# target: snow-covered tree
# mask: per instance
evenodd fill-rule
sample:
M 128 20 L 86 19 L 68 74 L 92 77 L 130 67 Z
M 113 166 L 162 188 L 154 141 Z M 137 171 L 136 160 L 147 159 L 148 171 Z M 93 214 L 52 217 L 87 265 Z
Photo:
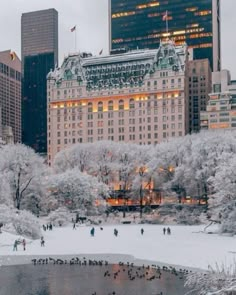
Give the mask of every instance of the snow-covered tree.
M 139 146 L 134 144 L 126 144 L 122 143 L 120 144 L 119 144 L 117 149 L 116 151 L 117 155 L 116 157 L 117 163 L 116 167 L 118 171 L 119 179 L 119 180 L 121 184 L 122 190 L 126 191 L 131 189 L 132 187 L 132 182 L 135 176 L 137 168 L 137 161 Z
M 62 172 L 75 168 L 79 169 L 82 172 L 88 172 L 89 167 L 91 162 L 91 158 L 93 153 L 92 144 L 76 144 L 66 149 L 61 151 L 57 154 L 55 158 L 53 167 L 56 172 Z
M 117 177 L 116 179 L 119 183 L 122 192 L 124 203 L 123 217 L 125 217 L 126 213 L 126 209 L 125 204 L 126 206 L 127 201 L 131 196 L 131 192 L 133 184 L 134 179 L 136 175 L 137 166 L 137 159 L 139 146 L 134 144 L 132 144 L 120 143 L 117 148 L 115 152 L 116 152 L 116 162 L 117 160 L 115 167 L 117 171 Z
M 111 188 L 119 186 L 123 191 L 132 191 L 134 196 L 138 197 L 141 205 L 145 190 L 154 184 L 154 189 L 162 191 L 165 195 L 176 196 L 176 200 L 180 202 L 188 195 L 198 199 L 199 203 L 203 199 L 209 202 L 209 207 L 212 215 L 225 215 L 227 218 L 233 216 L 235 197 L 234 193 L 235 189 L 235 182 L 234 169 L 236 162 L 236 131 L 206 131 L 198 134 L 188 135 L 184 137 L 172 139 L 154 146 L 143 146 L 121 143 L 102 141 L 96 142 L 92 144 L 79 144 L 58 153 L 55 162 L 55 172 L 61 172 L 68 171 L 75 168 L 79 170 L 95 177 L 100 181 L 106 184 Z
M 210 209 L 214 212 L 215 218 L 219 218 L 220 215 L 223 219 L 230 216 L 229 215 L 232 211 L 236 210 L 236 173 L 235 169 L 236 161 L 236 155 L 232 155 L 231 159 L 225 159 L 224 162 L 222 161 L 221 165 L 217 167 L 215 175 L 209 178 L 209 181 L 214 188 L 214 195 L 210 201 Z
M 23 199 L 30 193 L 37 194 L 41 189 L 39 185 L 41 177 L 46 173 L 46 167 L 44 163 L 44 159 L 38 155 L 30 148 L 20 144 L 15 145 L 6 145 L 0 149 L 0 174 L 4 174 L 4 176 L 8 181 L 10 185 L 12 198 L 17 209 L 20 209 Z
M 115 160 L 116 153 L 116 149 L 118 149 L 119 144 L 111 141 L 98 141 L 98 142 L 87 144 L 78 144 L 73 146 L 58 153 L 55 159 L 54 164 L 54 170 L 57 172 L 63 172 L 75 168 L 79 169 L 79 170 L 95 177 L 100 181 L 108 185 L 112 182 L 115 176 L 117 170 L 115 166 L 116 158 Z
M 20 211 L 14 208 L 4 205 L 0 205 L 0 221 L 3 225 L 3 229 L 12 233 L 16 234 L 35 239 L 39 238 L 41 234 L 40 225 L 38 219 L 33 215 L 29 212 L 25 210 L 20 210 Z
M 47 220 L 48 222 L 53 224 L 54 226 L 65 225 L 69 224 L 71 221 L 71 215 L 69 211 L 66 207 L 61 207 L 51 212 L 50 213 L 47 218 Z
M 204 197 L 207 200 L 212 197 L 215 191 L 214 180 L 217 170 L 221 169 L 222 164 L 233 158 L 236 151 L 236 133 L 233 131 L 226 132 L 218 131 L 213 132 L 208 131 L 171 140 L 160 144 L 155 147 L 153 156 L 149 164 L 149 166 L 153 172 L 153 176 L 156 181 L 156 184 L 164 190 L 175 193 L 181 197 L 187 195 L 198 196 L 199 200 Z
M 72 209 L 78 208 L 82 209 L 86 208 L 87 209 L 91 207 L 95 206 L 95 201 L 100 199 L 104 196 L 107 196 L 108 188 L 106 185 L 98 181 L 96 178 L 81 172 L 76 168 L 75 169 L 64 171 L 66 172 L 50 176 L 48 180 L 48 188 L 59 202 L 64 205 L 68 205 Z
M 13 205 L 13 199 L 11 197 L 11 190 L 9 182 L 6 175 L 0 173 L 0 204 L 2 204 L 9 205 L 9 206 Z
M 98 180 L 103 182 L 104 184 L 108 185 L 113 181 L 116 174 L 117 167 L 116 166 L 116 150 L 118 146 L 118 144 L 111 141 L 99 141 L 95 143 L 92 146 L 93 151 L 89 169 L 88 168 L 88 173 L 96 177 L 97 177 Z
M 149 169 L 148 164 L 152 156 L 152 146 L 139 146 L 136 153 L 135 170 L 135 174 L 132 186 L 133 193 L 133 197 L 139 199 L 140 213 L 140 218 L 142 218 L 143 208 L 143 202 L 145 191 L 149 189 L 151 185 L 152 179 L 152 171 Z

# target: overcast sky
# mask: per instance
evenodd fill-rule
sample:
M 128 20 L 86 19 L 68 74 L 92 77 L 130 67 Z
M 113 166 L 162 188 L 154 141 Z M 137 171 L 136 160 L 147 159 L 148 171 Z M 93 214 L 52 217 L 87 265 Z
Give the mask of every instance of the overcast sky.
M 21 14 L 24 12 L 51 8 L 55 8 L 59 13 L 59 50 L 60 64 L 65 54 L 66 55 L 70 52 L 74 52 L 74 34 L 70 32 L 70 28 L 77 24 L 77 46 L 80 51 L 89 51 L 97 55 L 102 48 L 104 53 L 108 53 L 108 0 L 12 0 L 8 1 L 4 0 L 0 0 L 0 51 L 11 49 L 20 56 L 20 48 L 21 44 L 20 37 L 20 32 Z M 235 15 L 236 9 L 236 0 L 222 0 L 221 18 L 222 48 L 222 56 L 223 68 L 231 70 L 232 79 L 236 79 L 236 60 L 235 56 L 236 40 L 236 19 Z

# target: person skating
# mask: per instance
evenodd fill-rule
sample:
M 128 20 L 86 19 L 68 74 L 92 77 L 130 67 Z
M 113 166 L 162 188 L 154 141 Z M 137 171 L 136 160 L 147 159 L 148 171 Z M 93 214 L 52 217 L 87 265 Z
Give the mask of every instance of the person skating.
M 26 249 L 26 240 L 24 238 L 22 241 L 23 249 L 24 252 Z
M 167 229 L 167 234 L 170 235 L 171 233 L 171 231 L 169 227 Z
M 144 231 L 143 227 L 142 229 L 141 227 L 141 235 L 143 235 Z
M 164 226 L 163 231 L 164 236 L 166 232 L 166 228 Z
M 18 241 L 16 240 L 15 239 L 13 247 L 13 251 L 17 251 L 17 249 Z
M 114 234 L 117 238 L 118 234 L 118 230 L 116 229 L 114 229 Z
M 95 232 L 95 228 L 93 227 L 90 232 L 91 236 L 94 237 Z
M 44 247 L 45 245 L 45 241 L 43 237 L 41 237 L 41 247 Z

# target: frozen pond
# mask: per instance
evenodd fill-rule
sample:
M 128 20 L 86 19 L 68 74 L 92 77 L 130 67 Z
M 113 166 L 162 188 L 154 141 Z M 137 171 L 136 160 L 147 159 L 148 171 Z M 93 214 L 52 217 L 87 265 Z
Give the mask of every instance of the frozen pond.
M 0 269 L 0 295 L 61 295 L 114 295 L 157 295 L 161 294 L 166 295 L 183 295 L 187 291 L 184 287 L 184 279 L 182 275 L 161 270 L 138 267 L 124 266 L 115 264 L 103 266 L 93 265 L 72 265 L 68 264 L 58 265 L 49 264 L 45 265 L 28 265 L 2 266 Z

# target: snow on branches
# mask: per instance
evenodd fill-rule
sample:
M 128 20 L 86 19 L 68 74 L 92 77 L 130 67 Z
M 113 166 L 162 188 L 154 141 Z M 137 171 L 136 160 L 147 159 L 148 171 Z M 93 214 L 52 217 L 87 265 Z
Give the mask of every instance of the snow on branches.
M 6 178 L 10 186 L 11 194 L 14 203 L 17 209 L 21 208 L 22 201 L 27 194 L 31 191 L 34 191 L 34 193 L 40 189 L 39 181 L 41 177 L 45 171 L 44 159 L 36 154 L 33 150 L 26 146 L 19 144 L 14 145 L 6 145 L 0 149 L 0 174 L 6 181 Z
M 13 233 L 27 237 L 35 239 L 39 238 L 41 234 L 40 227 L 39 223 L 36 217 L 29 212 L 24 210 L 18 210 L 14 208 L 7 207 L 6 205 L 0 205 L 0 221 L 3 225 L 4 230 Z
M 48 180 L 48 188 L 58 201 L 62 205 L 68 205 L 68 207 L 72 209 L 80 208 L 86 208 L 95 206 L 95 200 L 101 200 L 102 196 L 107 196 L 108 188 L 104 183 L 98 182 L 96 178 L 85 173 L 81 173 L 78 169 L 74 168 L 75 169 L 64 171 L 66 172 L 50 176 Z
M 194 272 L 189 274 L 186 279 L 185 286 L 192 289 L 186 295 L 194 294 L 205 295 L 228 295 L 235 294 L 236 290 L 236 263 L 228 267 L 224 265 L 220 266 L 218 265 L 214 268 L 210 267 L 207 273 L 198 272 Z

